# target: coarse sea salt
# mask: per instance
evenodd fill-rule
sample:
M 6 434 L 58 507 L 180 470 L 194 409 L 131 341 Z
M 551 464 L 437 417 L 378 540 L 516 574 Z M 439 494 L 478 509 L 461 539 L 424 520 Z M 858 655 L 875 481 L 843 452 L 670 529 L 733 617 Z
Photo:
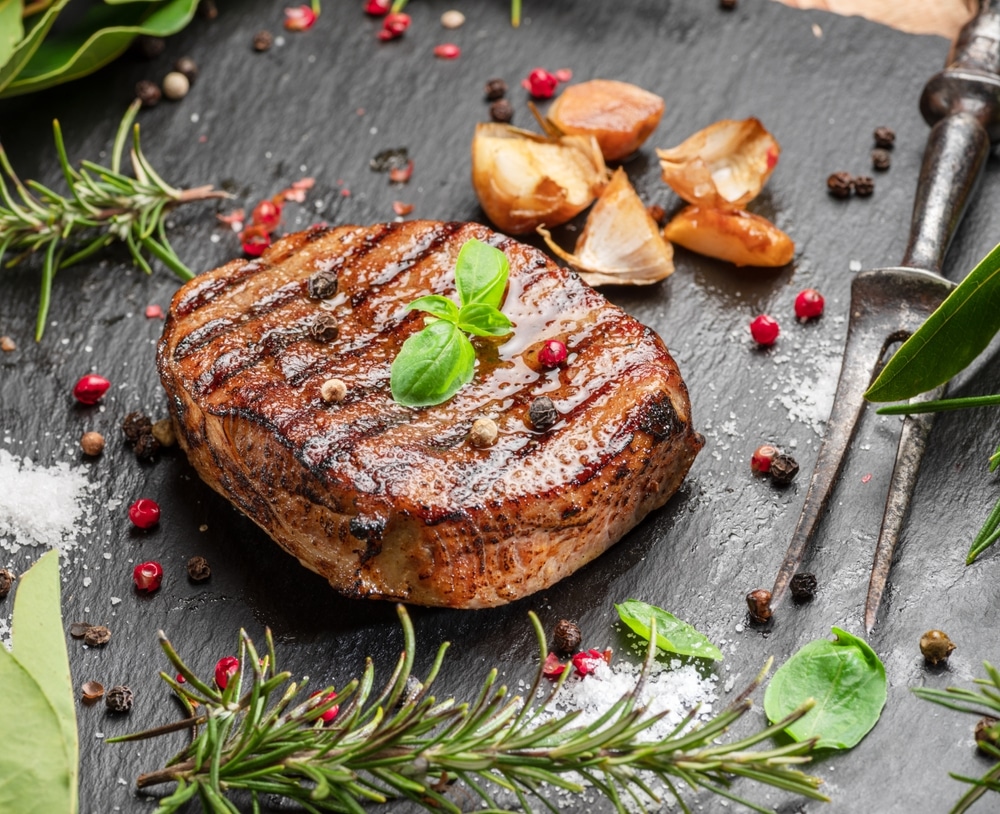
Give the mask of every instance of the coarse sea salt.
M 63 462 L 47 467 L 35 464 L 30 458 L 21 458 L 0 448 L 0 547 L 14 554 L 23 546 L 57 547 L 64 552 L 73 548 L 77 541 L 77 534 L 90 528 L 91 486 L 84 468 Z

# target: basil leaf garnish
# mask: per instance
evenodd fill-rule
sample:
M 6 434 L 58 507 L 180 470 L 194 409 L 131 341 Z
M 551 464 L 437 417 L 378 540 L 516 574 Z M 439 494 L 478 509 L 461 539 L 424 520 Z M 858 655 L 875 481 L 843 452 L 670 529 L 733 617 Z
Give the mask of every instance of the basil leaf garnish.
M 723 660 L 723 654 L 710 640 L 690 625 L 662 609 L 637 600 L 631 599 L 615 606 L 622 621 L 632 630 L 641 637 L 648 640 L 651 632 L 650 620 L 655 618 L 656 626 L 656 644 L 660 649 L 682 655 L 719 660 Z
M 459 308 L 453 301 L 448 298 L 438 295 L 427 295 L 417 299 L 407 305 L 407 310 L 420 310 L 425 311 L 440 319 L 455 323 L 459 323 Z
M 461 308 L 458 314 L 458 326 L 461 330 L 480 336 L 503 336 L 511 333 L 511 322 L 503 313 L 493 306 L 483 303 L 472 303 Z
M 887 685 L 884 665 L 866 642 L 834 626 L 835 640 L 820 639 L 806 644 L 776 671 L 765 692 L 764 709 L 771 723 L 780 721 L 808 699 L 813 698 L 816 703 L 807 714 L 784 729 L 795 742 L 817 737 L 816 748 L 848 749 L 859 743 L 878 721 L 887 697 Z
M 459 253 L 456 264 L 456 282 L 460 298 L 461 304 L 484 303 L 498 309 L 501 303 L 509 274 L 509 264 L 503 252 L 478 240 L 473 239 L 465 243 Z
M 438 404 L 450 398 L 472 379 L 474 373 L 475 351 L 470 341 L 454 323 L 443 319 L 432 323 L 406 340 L 391 366 L 390 384 L 394 399 L 405 406 L 420 407 Z

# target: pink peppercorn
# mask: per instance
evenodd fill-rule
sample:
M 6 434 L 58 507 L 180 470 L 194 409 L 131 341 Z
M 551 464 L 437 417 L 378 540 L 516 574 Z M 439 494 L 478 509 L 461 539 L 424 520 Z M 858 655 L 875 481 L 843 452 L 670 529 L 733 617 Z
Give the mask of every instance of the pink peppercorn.
M 390 0 L 368 0 L 365 5 L 364 9 L 365 13 L 374 16 L 384 16 L 389 13 L 391 6 Z
M 441 59 L 450 60 L 457 59 L 461 53 L 459 46 L 451 43 L 447 43 L 436 46 L 433 50 L 434 56 Z
M 240 665 L 239 660 L 232 656 L 225 656 L 218 660 L 215 669 L 215 683 L 220 689 L 225 690 L 228 685 L 230 679 L 239 671 Z
M 560 366 L 566 361 L 568 353 L 565 345 L 561 340 L 549 339 L 543 345 L 538 356 L 540 364 L 547 368 L 552 369 Z
M 320 715 L 320 719 L 325 723 L 329 723 L 335 719 L 339 711 L 339 705 L 335 704 Z M 326 695 L 322 700 L 323 704 L 336 699 L 336 693 L 332 692 Z M 319 691 L 312 693 L 310 697 L 314 697 L 318 696 L 322 693 Z
M 384 41 L 398 38 L 402 36 L 410 26 L 411 20 L 410 16 L 404 13 L 391 13 L 384 18 L 382 30 L 378 34 L 379 39 Z
M 93 405 L 97 403 L 110 387 L 111 383 L 106 379 L 100 376 L 93 374 L 87 374 L 79 379 L 75 385 L 72 392 L 75 399 L 80 403 L 86 405 Z
M 555 76 L 542 68 L 535 68 L 522 82 L 522 86 L 527 90 L 533 98 L 540 99 L 546 99 L 550 98 L 554 95 L 558 82 Z
M 750 463 L 751 469 L 754 473 L 766 474 L 770 472 L 771 464 L 773 460 L 779 453 L 776 447 L 769 445 L 762 445 L 753 452 Z
M 777 321 L 768 315 L 764 314 L 758 316 L 751 322 L 750 327 L 751 334 L 755 342 L 762 346 L 770 346 L 775 342 L 780 332 L 780 329 Z
M 152 593 L 158 590 L 161 585 L 163 574 L 162 566 L 157 561 L 148 561 L 135 566 L 133 573 L 133 579 L 137 590 L 148 593 Z
M 137 527 L 144 530 L 150 529 L 154 527 L 159 523 L 160 515 L 160 508 L 156 502 L 150 499 L 144 498 L 140 498 L 131 505 L 128 512 L 131 522 Z
M 794 307 L 797 318 L 803 319 L 818 318 L 823 314 L 825 303 L 823 296 L 816 290 L 811 288 L 807 288 L 800 292 L 795 299 Z

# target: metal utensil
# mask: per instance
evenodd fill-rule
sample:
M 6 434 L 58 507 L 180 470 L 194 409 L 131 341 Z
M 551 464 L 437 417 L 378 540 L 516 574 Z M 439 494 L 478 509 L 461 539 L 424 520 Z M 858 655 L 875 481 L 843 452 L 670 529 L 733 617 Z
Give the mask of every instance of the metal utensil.
M 865 404 L 863 395 L 883 362 L 889 346 L 910 336 L 944 299 L 954 286 L 939 274 L 950 242 L 980 179 L 992 144 L 1000 140 L 1000 12 L 992 8 L 994 0 L 982 0 L 978 14 L 963 28 L 952 49 L 946 68 L 927 82 L 921 100 L 921 112 L 931 128 L 919 177 L 908 244 L 900 266 L 861 272 L 852 282 L 849 326 L 843 364 L 828 425 L 797 526 L 771 592 L 771 608 L 780 604 L 826 509 Z M 874 559 L 865 610 L 865 627 L 869 633 L 873 628 L 934 415 L 908 416 L 904 421 Z M 921 398 L 940 398 L 944 387 Z

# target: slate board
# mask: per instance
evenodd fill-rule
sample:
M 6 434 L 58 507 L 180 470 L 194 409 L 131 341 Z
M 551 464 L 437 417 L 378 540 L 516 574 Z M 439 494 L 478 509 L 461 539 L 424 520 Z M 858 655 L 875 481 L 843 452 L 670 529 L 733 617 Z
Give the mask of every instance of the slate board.
M 716 119 L 758 116 L 783 144 L 781 164 L 752 209 L 774 220 L 798 242 L 794 263 L 779 271 L 741 270 L 678 250 L 676 274 L 652 290 L 612 290 L 610 297 L 662 334 L 680 365 L 692 393 L 694 421 L 708 442 L 680 493 L 602 558 L 550 590 L 501 609 L 473 612 L 414 609 L 420 674 L 443 639 L 453 643 L 438 689 L 470 698 L 491 664 L 510 682 L 533 675 L 536 652 L 526 612 L 534 609 L 548 628 L 562 617 L 579 619 L 588 644 L 631 657 L 612 604 L 632 596 L 663 606 L 700 628 L 727 653 L 718 681 L 741 687 L 771 654 L 778 662 L 836 624 L 858 634 L 869 567 L 900 420 L 867 416 L 809 563 L 822 585 L 815 603 L 787 607 L 767 631 L 746 627 L 745 591 L 771 584 L 797 518 L 832 397 L 844 339 L 851 267 L 893 265 L 902 255 L 926 128 L 916 106 L 924 82 L 943 66 L 949 45 L 941 38 L 907 36 L 856 18 L 797 11 L 766 0 L 744 0 L 728 14 L 711 2 L 636 0 L 614 3 L 525 0 L 525 24 L 511 30 L 507 2 L 414 1 L 412 29 L 399 41 L 381 45 L 358 3 L 327 2 L 318 26 L 263 54 L 252 53 L 250 39 L 261 27 L 280 32 L 281 3 L 221 2 L 218 20 L 199 19 L 150 64 L 127 58 L 80 83 L 0 105 L 0 136 L 21 176 L 59 183 L 48 127 L 59 116 L 74 160 L 106 152 L 137 79 L 162 77 L 176 57 L 193 56 L 201 72 L 187 99 L 141 113 L 144 150 L 165 178 L 178 185 L 221 184 L 248 208 L 306 174 L 318 180 L 305 206 L 289 206 L 288 230 L 322 221 L 365 224 L 391 219 L 394 199 L 414 204 L 413 217 L 483 219 L 469 181 L 469 144 L 474 123 L 488 116 L 481 85 L 494 75 L 507 78 L 519 125 L 532 126 L 519 80 L 537 65 L 573 69 L 575 81 L 596 77 L 625 79 L 664 96 L 668 110 L 658 130 L 627 169 L 642 198 L 675 211 L 680 202 L 659 180 L 653 146 L 672 146 Z M 141 466 L 119 438 L 118 423 L 131 409 L 166 414 L 152 359 L 161 323 L 142 317 L 147 303 L 166 305 L 178 282 L 162 267 L 147 279 L 119 252 L 58 275 L 44 342 L 32 342 L 39 265 L 3 271 L 0 332 L 16 338 L 18 351 L 0 356 L 1 447 L 41 463 L 82 462 L 95 486 L 94 522 L 64 566 L 64 619 L 109 624 L 115 636 L 108 648 L 87 650 L 68 639 L 75 682 L 129 683 L 137 697 L 130 717 L 110 717 L 101 707 L 79 708 L 82 813 L 151 811 L 151 801 L 132 790 L 137 774 L 157 767 L 182 741 L 105 746 L 99 733 L 109 736 L 173 719 L 177 712 L 156 673 L 167 666 L 155 643 L 158 628 L 205 674 L 234 647 L 241 626 L 257 639 L 270 626 L 286 668 L 341 687 L 371 654 L 383 676 L 403 642 L 392 605 L 342 600 L 203 484 L 176 450 Z M 984 660 L 1000 661 L 996 635 L 999 555 L 966 569 L 963 552 L 997 496 L 985 463 L 995 444 L 988 411 L 941 415 L 933 434 L 880 623 L 869 640 L 886 664 L 891 690 L 880 724 L 856 749 L 813 764 L 835 801 L 826 807 L 739 784 L 738 791 L 782 811 L 945 812 L 963 790 L 946 772 L 980 775 L 988 765 L 973 752 L 972 718 L 934 708 L 911 695 L 911 686 L 968 685 Z M 982 188 L 957 236 L 947 267 L 956 280 L 993 246 L 1000 224 L 1000 180 L 992 158 Z M 212 205 L 176 214 L 170 237 L 192 268 L 210 269 L 239 253 L 235 237 L 216 226 Z M 825 176 L 834 171 L 868 172 L 872 130 L 882 124 L 897 130 L 892 170 L 877 176 L 874 197 L 839 202 L 825 195 Z M 748 456 L 763 441 L 790 447 L 805 473 L 780 491 L 749 474 Z M 394 187 L 367 167 L 375 152 L 407 145 L 416 167 L 408 187 Z M 916 646 L 923 630 L 944 628 L 959 645 L 947 669 L 927 670 Z M 101 409 L 74 407 L 69 390 L 91 368 L 115 382 Z M 164 522 L 150 534 L 131 531 L 124 508 L 140 495 L 160 501 Z M 132 564 L 153 557 L 168 571 L 163 590 L 150 598 L 131 589 Z M 803 326 L 791 316 L 795 294 L 809 285 L 826 295 L 826 316 Z M 746 325 L 761 310 L 778 316 L 784 332 L 774 349 L 757 350 Z M 1000 372 L 984 364 L 953 389 L 957 395 L 995 391 Z M 104 432 L 110 443 L 101 459 L 81 462 L 76 440 L 89 428 Z M 184 577 L 184 563 L 198 553 L 214 565 L 211 582 L 195 586 Z M 464 28 L 446 33 L 437 19 L 454 4 L 469 16 Z M 455 62 L 435 60 L 430 49 L 450 40 L 464 49 Z M 24 549 L 0 563 L 22 572 L 38 553 Z M 702 811 L 723 810 L 709 796 Z

